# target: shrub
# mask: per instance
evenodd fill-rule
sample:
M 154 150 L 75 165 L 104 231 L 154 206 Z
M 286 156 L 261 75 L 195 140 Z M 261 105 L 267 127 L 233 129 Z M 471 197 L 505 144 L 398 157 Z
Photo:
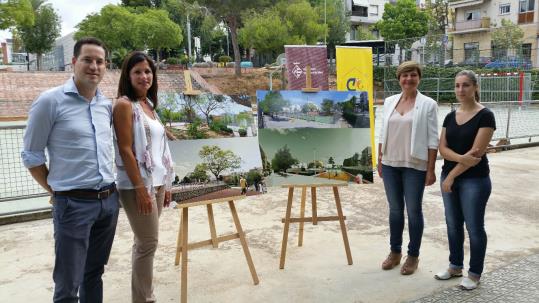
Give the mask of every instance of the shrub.
M 226 55 L 221 55 L 223 56 L 219 56 L 218 61 L 222 63 L 227 63 L 232 61 L 232 58 L 231 57 Z
M 175 65 L 180 64 L 180 58 L 171 57 L 167 59 L 166 58 L 166 63 L 168 64 Z

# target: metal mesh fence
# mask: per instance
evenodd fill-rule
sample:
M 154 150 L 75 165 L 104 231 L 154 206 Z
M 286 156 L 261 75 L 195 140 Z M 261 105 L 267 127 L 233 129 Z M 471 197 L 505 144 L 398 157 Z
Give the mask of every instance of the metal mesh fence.
M 12 200 L 25 197 L 40 196 L 48 195 L 45 191 L 31 176 L 28 171 L 21 162 L 20 153 L 23 148 L 23 140 L 24 126 L 0 126 L 0 162 L 1 166 L 0 173 L 0 202 Z

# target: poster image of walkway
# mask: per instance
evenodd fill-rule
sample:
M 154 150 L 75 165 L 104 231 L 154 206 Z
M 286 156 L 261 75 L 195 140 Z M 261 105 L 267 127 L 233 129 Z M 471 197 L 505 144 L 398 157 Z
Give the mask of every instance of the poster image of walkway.
M 207 93 L 195 96 L 191 96 L 175 93 L 167 93 L 160 96 L 158 111 L 163 121 L 169 126 L 169 130 L 179 139 L 185 139 L 189 140 L 194 139 L 229 138 L 252 137 L 256 136 L 256 124 L 249 96 L 244 98 L 236 96 L 218 95 Z
M 314 93 L 307 93 L 297 90 L 288 90 L 283 91 L 257 91 L 258 118 L 258 123 L 259 129 L 268 128 L 370 128 L 370 123 L 368 93 L 364 91 L 322 91 Z
M 259 136 L 260 150 L 265 176 L 265 182 L 267 186 L 295 185 L 329 183 L 373 183 L 372 152 L 370 142 L 370 129 L 366 128 L 325 129 L 317 128 L 274 129 L 259 129 Z
M 196 198 L 204 200 L 204 196 L 211 195 L 213 199 L 219 197 L 219 194 L 227 195 L 231 193 L 237 195 L 244 194 L 251 195 L 263 192 L 261 187 L 262 179 L 262 164 L 258 141 L 257 137 L 242 137 L 238 138 L 223 138 L 188 140 L 174 140 L 169 142 L 176 178 L 173 190 L 176 194 L 175 198 L 180 201 Z M 245 190 L 242 190 L 242 179 L 245 180 Z

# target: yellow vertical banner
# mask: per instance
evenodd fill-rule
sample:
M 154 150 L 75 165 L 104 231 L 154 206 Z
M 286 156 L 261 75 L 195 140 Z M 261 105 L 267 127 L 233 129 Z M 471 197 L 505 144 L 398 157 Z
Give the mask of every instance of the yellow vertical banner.
M 337 84 L 337 90 L 342 91 L 365 91 L 368 93 L 369 111 L 371 138 L 372 158 L 373 168 L 376 167 L 376 157 L 374 156 L 376 152 L 375 142 L 374 113 L 374 109 L 373 78 L 372 47 L 350 47 L 336 46 L 336 62 Z

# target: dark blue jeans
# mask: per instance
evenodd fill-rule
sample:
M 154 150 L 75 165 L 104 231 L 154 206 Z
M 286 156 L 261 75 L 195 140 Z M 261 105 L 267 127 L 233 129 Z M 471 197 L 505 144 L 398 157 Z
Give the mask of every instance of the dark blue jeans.
M 444 204 L 449 246 L 450 253 L 449 256 L 450 268 L 459 269 L 463 268 L 464 251 L 463 247 L 464 241 L 464 224 L 465 222 L 470 242 L 470 251 L 469 274 L 478 278 L 480 277 L 483 271 L 485 255 L 487 244 L 487 237 L 484 226 L 485 211 L 488 199 L 491 193 L 492 186 L 490 176 L 479 178 L 470 178 L 456 179 L 452 187 L 452 192 L 448 193 L 442 192 Z M 441 178 L 441 183 L 445 180 L 446 175 L 442 173 Z
M 405 204 L 407 209 L 408 220 L 409 236 L 410 240 L 407 254 L 415 257 L 419 256 L 419 253 L 424 226 L 422 210 L 422 199 L 425 186 L 426 172 L 410 168 L 400 167 L 395 167 L 382 165 L 382 173 L 385 191 L 389 206 L 390 243 L 391 251 L 397 253 L 401 253 L 402 241 L 402 236 L 405 222 L 404 213 Z
M 55 252 L 56 256 L 53 277 L 55 285 L 53 302 L 77 302 L 79 298 L 76 293 L 80 293 L 80 303 L 101 303 L 103 299 L 103 285 L 101 277 L 104 272 L 104 266 L 108 260 L 113 241 L 119 212 L 118 194 L 117 191 L 106 199 L 97 200 L 81 199 L 54 195 L 53 216 L 55 244 Z

